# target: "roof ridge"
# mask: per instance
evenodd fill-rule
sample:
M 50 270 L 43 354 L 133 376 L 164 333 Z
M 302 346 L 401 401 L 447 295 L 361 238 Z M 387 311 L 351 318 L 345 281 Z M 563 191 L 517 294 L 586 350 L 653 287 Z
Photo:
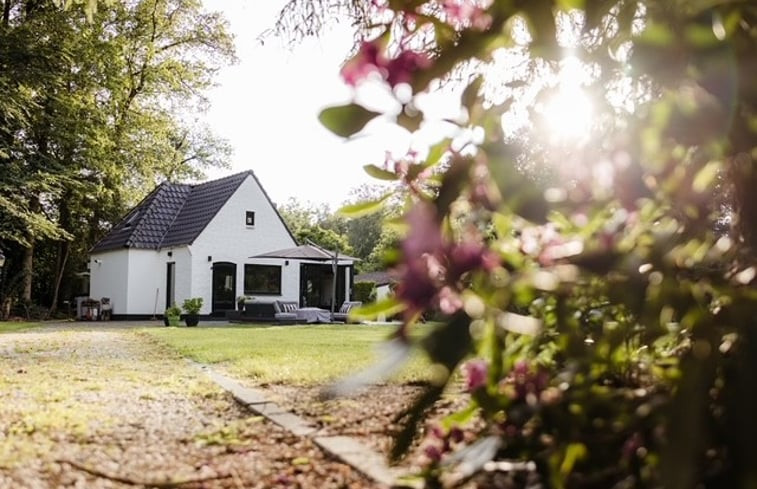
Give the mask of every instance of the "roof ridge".
M 244 174 L 253 174 L 251 170 L 244 170 L 236 173 L 211 180 L 200 182 L 193 184 L 183 184 L 191 186 L 194 190 L 194 188 L 204 186 L 210 184 L 232 179 L 236 177 L 237 178 Z
M 308 245 L 314 248 L 323 254 L 328 257 L 333 257 L 333 255 L 331 251 L 319 245 L 313 241 L 309 239 L 306 239 L 306 245 Z M 337 255 L 339 251 L 340 250 L 336 250 Z

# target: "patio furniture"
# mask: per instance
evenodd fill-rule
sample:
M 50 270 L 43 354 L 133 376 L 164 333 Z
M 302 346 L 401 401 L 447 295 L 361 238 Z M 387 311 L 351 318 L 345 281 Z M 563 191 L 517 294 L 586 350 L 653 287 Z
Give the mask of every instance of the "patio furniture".
M 100 302 L 101 302 L 101 308 L 100 319 L 104 321 L 112 319 L 112 305 L 109 298 L 103 297 Z
M 89 298 L 81 302 L 81 317 L 78 319 L 85 320 L 96 321 L 99 319 L 100 307 L 100 301 Z
M 311 323 L 331 323 L 331 313 L 327 310 L 314 307 L 306 307 L 304 308 L 300 308 L 296 310 L 296 317 L 298 322 Z
M 335 312 L 333 316 L 333 320 L 347 323 L 349 319 L 349 312 L 354 308 L 356 308 L 362 305 L 362 301 L 347 301 L 343 303 L 338 312 Z
M 244 309 L 241 314 L 241 320 L 245 321 L 264 322 L 275 321 L 276 305 L 272 302 L 244 302 Z
M 292 323 L 297 322 L 298 316 L 296 312 L 299 307 L 298 303 L 295 301 L 274 301 L 273 305 L 274 309 L 274 318 L 276 322 L 287 323 Z

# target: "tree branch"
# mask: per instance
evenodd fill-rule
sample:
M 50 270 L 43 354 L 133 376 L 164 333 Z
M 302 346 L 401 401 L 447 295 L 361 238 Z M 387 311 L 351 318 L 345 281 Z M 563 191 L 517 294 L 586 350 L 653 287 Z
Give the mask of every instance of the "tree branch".
M 174 481 L 156 481 L 142 480 L 115 475 L 107 473 L 98 469 L 69 460 L 63 459 L 58 459 L 54 462 L 61 464 L 65 463 L 72 467 L 94 476 L 129 485 L 136 486 L 143 486 L 158 489 L 173 489 L 184 485 L 203 482 L 230 478 L 232 474 L 222 474 L 214 476 L 172 480 Z

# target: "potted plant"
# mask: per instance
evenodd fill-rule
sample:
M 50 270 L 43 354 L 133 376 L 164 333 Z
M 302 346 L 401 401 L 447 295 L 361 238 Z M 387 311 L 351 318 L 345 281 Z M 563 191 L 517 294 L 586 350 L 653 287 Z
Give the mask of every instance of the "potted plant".
M 165 326 L 179 326 L 181 310 L 178 306 L 172 306 L 167 308 L 164 314 L 164 322 Z
M 187 326 L 196 326 L 199 322 L 199 313 L 201 308 L 203 304 L 203 299 L 200 297 L 197 297 L 184 300 L 182 307 L 186 313 L 185 318 L 185 322 Z
M 238 310 L 239 312 L 243 312 L 245 303 L 248 302 L 252 301 L 253 298 L 251 296 L 243 295 L 238 297 L 237 298 L 237 302 Z

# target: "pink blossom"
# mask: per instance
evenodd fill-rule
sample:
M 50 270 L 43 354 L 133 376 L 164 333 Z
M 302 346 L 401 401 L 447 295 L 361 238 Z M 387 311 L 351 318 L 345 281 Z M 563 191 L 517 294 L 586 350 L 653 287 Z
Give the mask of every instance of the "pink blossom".
M 449 434 L 449 441 L 452 443 L 459 443 L 463 441 L 464 439 L 464 435 L 463 431 L 459 428 L 455 426 L 450 429 Z
M 624 443 L 622 447 L 622 454 L 624 458 L 629 459 L 635 456 L 639 448 L 643 446 L 644 441 L 642 436 L 639 432 L 634 432 Z
M 439 291 L 438 296 L 439 308 L 445 315 L 452 315 L 463 307 L 463 303 L 461 298 L 458 293 L 453 290 L 448 286 L 445 286 Z
M 383 40 L 379 38 L 372 41 L 366 41 L 362 43 L 357 54 L 344 65 L 341 70 L 341 75 L 346 84 L 354 87 L 361 83 L 373 73 L 378 73 L 392 88 L 402 83 L 410 83 L 415 72 L 431 67 L 431 59 L 425 54 L 409 50 L 402 51 L 394 58 L 388 59 L 383 52 Z
M 443 243 L 443 238 L 441 234 L 440 225 L 436 210 L 431 204 L 425 203 L 418 203 L 413 208 L 406 216 L 406 221 L 409 227 L 409 232 L 402 244 L 402 250 L 406 259 L 414 259 L 422 257 L 425 254 L 437 254 L 442 247 Z
M 475 1 L 467 0 L 444 0 L 442 3 L 442 9 L 444 10 L 448 22 L 458 27 L 471 26 L 476 29 L 481 30 L 488 28 L 491 22 L 491 17 L 481 7 L 477 5 Z
M 357 54 L 344 65 L 341 70 L 341 76 L 347 84 L 354 87 L 360 83 L 372 73 L 379 71 L 379 67 L 383 64 L 378 45 L 376 41 L 371 41 L 362 43 Z
M 390 60 L 385 66 L 385 75 L 384 77 L 389 84 L 393 88 L 398 85 L 404 83 L 410 83 L 415 72 L 431 67 L 431 60 L 427 55 L 409 50 L 402 52 L 395 58 Z
M 429 431 L 430 435 L 435 438 L 440 440 L 444 440 L 446 436 L 446 435 L 443 429 L 438 424 L 434 424 L 430 426 Z
M 514 366 L 510 373 L 502 382 L 500 386 L 503 391 L 508 393 L 515 400 L 524 400 L 528 397 L 540 394 L 549 384 L 549 373 L 544 367 L 535 367 L 524 361 L 519 361 Z
M 436 445 L 429 444 L 424 447 L 424 453 L 428 459 L 433 462 L 437 462 L 441 460 L 442 452 L 440 448 Z
M 486 361 L 478 359 L 479 360 L 472 360 L 468 362 L 462 367 L 465 375 L 466 391 L 472 392 L 485 385 L 487 380 L 488 366 Z
M 471 241 L 465 241 L 451 246 L 448 252 L 449 262 L 449 275 L 451 280 L 456 281 L 465 273 L 478 268 L 483 268 L 489 271 L 499 264 L 499 260 L 486 246 L 479 242 Z
M 405 217 L 410 230 L 401 245 L 403 260 L 397 270 L 401 279 L 396 291 L 397 297 L 407 305 L 407 316 L 410 317 L 421 311 L 435 307 L 445 314 L 450 315 L 460 310 L 463 305 L 459 292 L 461 278 L 467 273 L 478 269 L 491 270 L 499 265 L 499 257 L 472 236 L 468 236 L 464 242 L 452 242 L 443 236 L 440 229 L 441 225 L 435 206 L 421 201 Z

